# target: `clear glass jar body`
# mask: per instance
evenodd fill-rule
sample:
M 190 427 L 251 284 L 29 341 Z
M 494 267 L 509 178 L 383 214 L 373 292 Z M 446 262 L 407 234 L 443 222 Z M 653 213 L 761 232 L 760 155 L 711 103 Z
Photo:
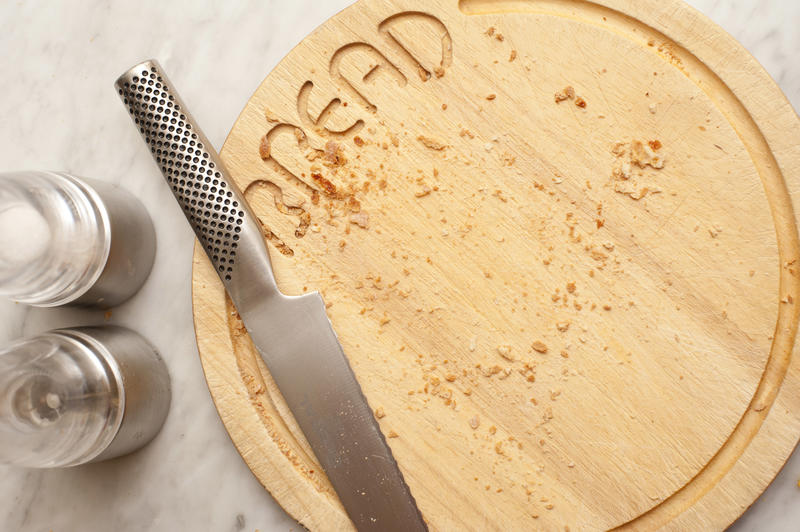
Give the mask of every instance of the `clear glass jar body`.
M 77 178 L 68 174 L 52 172 L 18 172 L 0 174 L 0 294 L 22 303 L 47 307 L 69 304 L 94 304 L 107 307 L 119 304 L 138 290 L 148 275 L 154 259 L 155 239 L 152 223 L 140 202 L 124 190 L 105 183 Z
M 126 454 L 149 442 L 157 433 L 166 417 L 170 396 L 169 378 L 163 360 L 149 344 L 132 331 L 117 327 L 89 327 L 53 331 L 15 342 L 0 351 L 0 462 L 25 467 L 51 468 L 72 466 Z

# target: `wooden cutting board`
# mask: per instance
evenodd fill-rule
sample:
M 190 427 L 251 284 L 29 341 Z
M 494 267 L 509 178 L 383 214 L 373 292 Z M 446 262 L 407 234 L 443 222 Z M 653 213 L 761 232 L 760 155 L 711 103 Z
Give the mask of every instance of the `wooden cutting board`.
M 752 503 L 782 466 L 800 436 L 800 368 L 794 349 L 798 320 L 800 247 L 794 210 L 800 177 L 799 118 L 773 81 L 744 49 L 714 24 L 677 0 L 441 0 L 362 0 L 324 24 L 287 56 L 251 97 L 222 149 L 222 157 L 263 224 L 279 285 L 286 294 L 322 291 L 333 326 L 431 530 L 588 530 L 723 529 Z M 258 479 L 290 514 L 313 530 L 347 529 L 351 526 L 201 249 L 194 258 L 194 311 L 199 348 L 212 396 L 234 443 Z

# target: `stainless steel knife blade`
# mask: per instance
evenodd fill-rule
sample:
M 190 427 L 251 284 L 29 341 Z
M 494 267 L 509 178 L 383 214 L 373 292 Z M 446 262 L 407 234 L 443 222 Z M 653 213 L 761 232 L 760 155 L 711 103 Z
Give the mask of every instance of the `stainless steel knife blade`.
M 248 206 L 210 143 L 198 127 L 157 62 L 152 60 L 134 66 L 118 79 L 115 86 L 188 220 L 223 282 L 261 356 L 357 530 L 406 531 L 425 531 L 427 527 L 332 328 L 319 292 L 295 297 L 282 294 L 277 287 L 259 222 Z

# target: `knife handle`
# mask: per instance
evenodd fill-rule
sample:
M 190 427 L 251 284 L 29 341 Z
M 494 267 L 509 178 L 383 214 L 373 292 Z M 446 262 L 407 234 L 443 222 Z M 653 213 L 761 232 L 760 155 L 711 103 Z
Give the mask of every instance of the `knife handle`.
M 119 77 L 115 84 L 119 94 L 196 235 L 239 310 L 271 293 L 279 293 L 274 278 L 269 257 L 258 219 L 252 212 L 211 144 L 198 126 L 170 81 L 155 60 L 148 60 L 135 66 Z M 243 280 L 248 280 L 248 286 L 244 286 Z

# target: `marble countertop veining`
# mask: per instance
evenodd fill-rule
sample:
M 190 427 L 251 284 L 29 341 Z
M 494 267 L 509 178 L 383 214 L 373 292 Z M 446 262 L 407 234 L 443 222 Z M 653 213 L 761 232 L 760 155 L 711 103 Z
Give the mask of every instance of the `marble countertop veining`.
M 0 171 L 23 169 L 52 169 L 112 181 L 132 191 L 146 203 L 154 217 L 159 243 L 154 271 L 139 295 L 114 311 L 108 322 L 131 327 L 149 338 L 164 355 L 172 375 L 174 392 L 171 411 L 161 434 L 144 450 L 119 460 L 65 470 L 35 471 L 0 467 L 0 531 L 52 531 L 295 530 L 301 528 L 287 516 L 253 477 L 231 443 L 214 408 L 203 377 L 193 333 L 189 282 L 193 236 L 114 92 L 112 82 L 127 68 L 145 58 L 159 58 L 213 143 L 219 147 L 249 95 L 283 56 L 315 27 L 347 5 L 351 0 L 174 1 L 111 2 L 107 1 L 54 2 L 12 0 L 0 4 Z M 796 107 L 800 109 L 800 67 L 793 59 L 800 50 L 800 2 L 785 0 L 689 0 L 738 39 L 763 63 Z M 800 452 L 795 453 L 767 491 L 731 530 L 738 532 L 790 532 L 800 527 Z M 0 300 L 0 342 L 58 327 L 105 323 L 103 312 L 71 309 L 34 309 Z

